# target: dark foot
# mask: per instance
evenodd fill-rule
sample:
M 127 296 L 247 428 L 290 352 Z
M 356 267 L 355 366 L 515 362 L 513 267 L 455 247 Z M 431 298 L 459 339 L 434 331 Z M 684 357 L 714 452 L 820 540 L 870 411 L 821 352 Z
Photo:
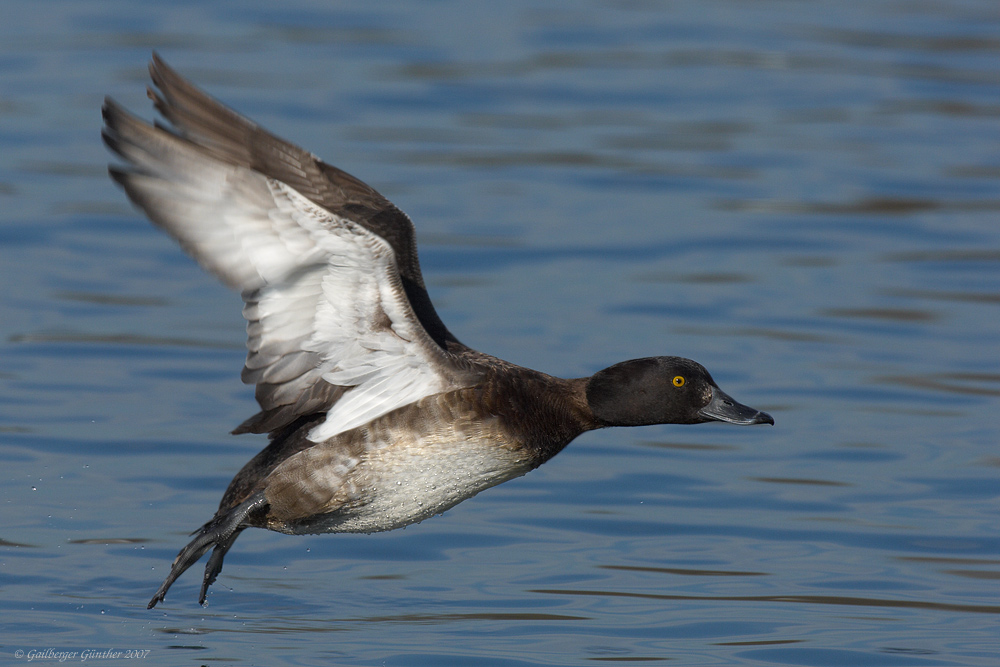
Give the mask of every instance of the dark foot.
M 198 530 L 189 544 L 182 549 L 173 562 L 170 572 L 150 601 L 147 608 L 151 609 L 164 600 L 165 595 L 176 579 L 195 563 L 210 549 L 214 547 L 214 551 L 208 560 L 199 596 L 199 604 L 204 604 L 208 588 L 216 579 L 222 568 L 224 557 L 242 531 L 251 524 L 246 521 L 249 515 L 266 507 L 267 503 L 263 493 L 259 493 L 223 514 L 218 515 Z

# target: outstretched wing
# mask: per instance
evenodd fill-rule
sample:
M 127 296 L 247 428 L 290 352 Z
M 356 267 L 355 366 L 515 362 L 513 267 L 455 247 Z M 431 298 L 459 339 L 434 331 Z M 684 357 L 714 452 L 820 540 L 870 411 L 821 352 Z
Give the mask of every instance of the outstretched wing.
M 109 99 L 104 105 L 104 142 L 127 163 L 109 170 L 134 203 L 206 268 L 228 285 L 242 290 L 248 327 L 248 355 L 242 379 L 254 384 L 262 412 L 236 430 L 267 433 L 290 423 L 300 416 L 327 410 L 327 419 L 309 436 L 318 442 L 428 395 L 466 386 L 473 381 L 472 368 L 454 353 L 467 349 L 455 340 L 434 313 L 420 277 L 411 222 L 370 187 L 272 135 L 199 92 L 155 57 L 150 71 L 165 97 L 151 93 L 157 107 L 178 128 L 176 132 L 140 121 Z
M 427 294 L 420 271 L 414 228 L 408 217 L 374 189 L 351 175 L 324 162 L 314 155 L 276 136 L 218 102 L 182 77 L 154 53 L 149 69 L 152 80 L 160 92 L 149 88 L 148 93 L 158 111 L 170 122 L 177 134 L 202 147 L 207 153 L 226 163 L 243 166 L 288 185 L 313 202 L 336 215 L 353 221 L 387 241 L 396 254 L 397 265 L 404 288 L 418 318 L 430 336 L 442 347 L 465 349 L 446 328 L 436 313 Z

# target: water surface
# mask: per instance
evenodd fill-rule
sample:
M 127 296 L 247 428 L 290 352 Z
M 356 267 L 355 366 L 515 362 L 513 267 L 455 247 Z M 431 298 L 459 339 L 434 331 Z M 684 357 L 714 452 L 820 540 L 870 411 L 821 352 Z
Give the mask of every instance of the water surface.
M 4 529 L 0 535 L 1 653 L 141 648 L 155 664 L 546 665 L 671 662 L 683 665 L 995 665 L 1000 648 L 1000 224 L 1000 38 L 1000 9 L 992 2 L 435 2 L 144 3 L 67 1 L 5 5 L 0 28 L 0 451 Z M 210 517 L 229 479 L 266 441 L 227 433 L 255 410 L 251 390 L 237 382 L 245 350 L 239 303 L 134 211 L 105 175 L 108 158 L 98 139 L 101 99 L 107 93 L 149 119 L 145 65 L 153 49 L 217 97 L 373 185 L 411 215 L 418 227 L 424 273 L 441 316 L 464 343 L 560 376 L 580 376 L 629 357 L 674 353 L 700 360 L 731 395 L 776 416 L 775 428 L 661 426 L 587 433 L 544 467 L 417 526 L 387 534 L 292 537 L 250 530 L 240 538 L 204 609 L 196 606 L 198 572 L 187 573 L 154 612 L 145 605 L 190 532 Z

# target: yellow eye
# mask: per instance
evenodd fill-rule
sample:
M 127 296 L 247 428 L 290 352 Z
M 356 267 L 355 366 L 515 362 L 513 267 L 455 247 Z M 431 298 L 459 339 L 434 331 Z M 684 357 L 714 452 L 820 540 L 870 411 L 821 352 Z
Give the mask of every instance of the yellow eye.
M 685 383 L 685 378 L 682 376 L 675 376 L 672 381 L 673 385 L 676 387 L 682 387 Z

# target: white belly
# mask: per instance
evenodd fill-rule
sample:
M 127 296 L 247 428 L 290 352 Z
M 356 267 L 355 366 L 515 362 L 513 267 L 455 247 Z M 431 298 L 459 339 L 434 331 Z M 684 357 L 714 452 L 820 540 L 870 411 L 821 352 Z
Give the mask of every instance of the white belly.
M 288 524 L 274 529 L 295 533 L 353 532 L 375 532 L 395 529 L 439 514 L 485 489 L 526 473 L 534 466 L 523 450 L 516 446 L 504 445 L 494 424 L 453 422 L 446 427 L 415 435 L 411 429 L 379 428 L 357 432 L 343 436 L 295 455 L 276 469 L 266 492 L 274 514 L 278 518 L 288 517 Z M 350 447 L 339 438 L 355 438 Z
M 326 519 L 330 524 L 321 532 L 372 532 L 389 530 L 411 524 L 441 513 L 483 490 L 524 474 L 531 469 L 526 460 L 509 450 L 484 443 L 467 441 L 459 443 L 449 443 L 447 447 L 388 447 L 377 451 L 357 468 L 354 483 L 358 490 L 357 499 Z

